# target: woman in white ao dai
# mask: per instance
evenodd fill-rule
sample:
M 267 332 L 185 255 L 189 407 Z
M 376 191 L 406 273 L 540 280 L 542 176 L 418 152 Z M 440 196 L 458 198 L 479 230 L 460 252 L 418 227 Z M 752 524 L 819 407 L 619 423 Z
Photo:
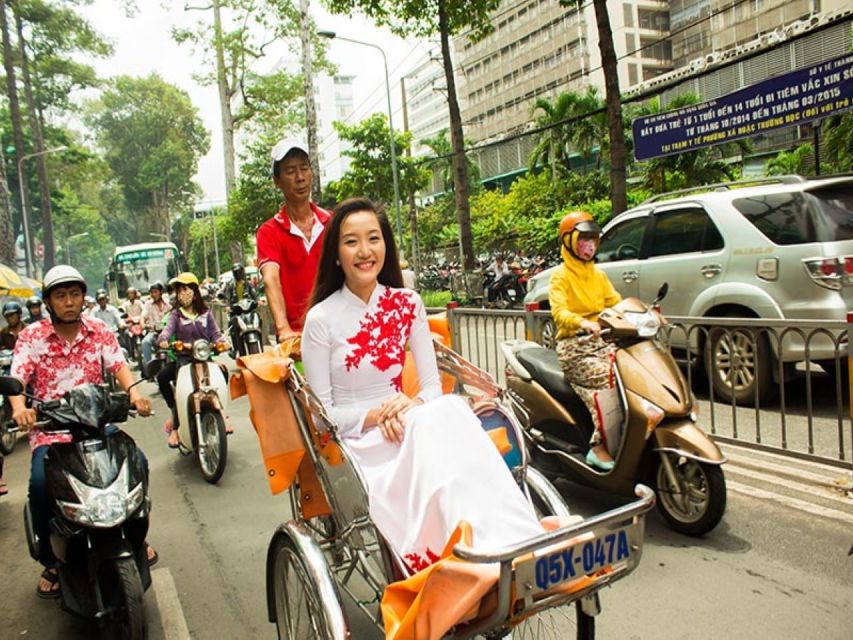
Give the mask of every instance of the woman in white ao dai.
M 413 573 L 434 563 L 462 519 L 472 525 L 474 546 L 481 550 L 492 550 L 543 533 L 534 513 L 499 453 L 466 402 L 456 395 L 443 395 L 424 306 L 417 293 L 403 288 L 390 224 L 368 199 L 352 199 L 341 204 L 327 229 L 312 303 L 303 328 L 302 351 L 306 379 L 331 415 L 368 484 L 371 518 Z M 414 399 L 402 395 L 402 372 L 407 347 L 412 351 L 421 390 Z

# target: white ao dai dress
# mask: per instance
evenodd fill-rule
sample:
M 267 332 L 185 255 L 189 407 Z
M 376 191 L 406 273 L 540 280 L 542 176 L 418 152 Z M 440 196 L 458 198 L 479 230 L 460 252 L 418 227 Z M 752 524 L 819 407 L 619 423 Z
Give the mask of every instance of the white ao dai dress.
M 309 310 L 303 330 L 302 353 L 307 381 L 325 406 L 367 481 L 371 517 L 390 545 L 398 552 L 413 573 L 435 562 L 461 520 L 472 524 L 474 547 L 487 552 L 543 533 L 533 510 L 515 482 L 504 461 L 466 401 L 455 395 L 442 395 L 438 370 L 423 302 L 416 292 L 377 285 L 367 304 L 345 286 Z M 415 360 L 423 403 L 405 412 L 405 435 L 402 444 L 388 442 L 377 427 L 363 427 L 368 410 L 379 407 L 382 401 L 400 391 L 407 345 Z

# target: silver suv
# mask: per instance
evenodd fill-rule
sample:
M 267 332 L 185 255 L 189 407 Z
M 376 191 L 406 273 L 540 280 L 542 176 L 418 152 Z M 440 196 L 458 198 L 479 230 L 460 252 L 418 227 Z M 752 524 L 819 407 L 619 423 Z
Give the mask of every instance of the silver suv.
M 668 316 L 844 320 L 853 298 L 853 269 L 853 176 L 807 179 L 795 175 L 778 178 L 720 185 L 661 195 L 615 217 L 605 226 L 596 260 L 622 295 L 651 300 L 664 280 L 669 283 L 669 294 L 663 302 L 663 311 Z M 779 371 L 770 358 L 789 363 L 805 360 L 803 341 L 784 340 L 781 351 L 776 343 L 771 348 L 766 334 L 738 333 L 711 330 L 701 344 L 694 343 L 692 351 L 714 360 L 710 368 L 716 393 L 728 401 L 734 396 L 739 404 L 753 401 L 756 384 L 763 398 Z M 539 302 L 541 308 L 548 309 L 548 285 L 553 268 L 530 279 L 524 303 Z M 809 344 L 811 359 L 834 371 L 834 347 L 829 338 Z M 682 331 L 681 345 L 673 334 L 673 347 L 687 347 Z

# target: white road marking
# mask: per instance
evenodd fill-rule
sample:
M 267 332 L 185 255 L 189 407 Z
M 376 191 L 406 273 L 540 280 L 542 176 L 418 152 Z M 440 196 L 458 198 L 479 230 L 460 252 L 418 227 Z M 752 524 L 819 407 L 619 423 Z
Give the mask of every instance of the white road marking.
M 754 498 L 773 501 L 781 504 L 816 516 L 837 520 L 847 524 L 853 524 L 853 515 L 838 510 L 820 506 L 805 501 L 749 486 L 728 480 L 726 485 L 729 490 Z
M 853 501 L 831 490 L 831 482 L 824 480 L 817 486 L 795 481 L 778 475 L 774 475 L 760 472 L 740 466 L 734 466 L 730 469 L 732 473 L 753 479 L 770 483 L 796 491 L 808 494 L 814 494 L 819 491 L 818 495 L 824 499 L 836 502 L 849 507 L 853 506 Z
M 190 635 L 177 592 L 173 577 L 169 569 L 164 567 L 151 571 L 152 586 L 156 599 L 165 640 L 190 640 Z

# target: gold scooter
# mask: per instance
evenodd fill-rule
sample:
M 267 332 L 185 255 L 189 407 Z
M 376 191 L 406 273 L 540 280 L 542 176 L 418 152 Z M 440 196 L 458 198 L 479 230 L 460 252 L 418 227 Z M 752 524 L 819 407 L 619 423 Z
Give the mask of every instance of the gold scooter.
M 620 443 L 608 443 L 616 463 L 609 472 L 591 467 L 585 461 L 593 428 L 590 412 L 564 377 L 555 352 L 528 341 L 507 340 L 501 346 L 506 362 L 506 381 L 510 403 L 524 428 L 535 466 L 548 475 L 564 476 L 594 488 L 630 497 L 637 482 L 649 484 L 657 490 L 659 510 L 672 529 L 688 535 L 700 536 L 713 529 L 722 518 L 726 503 L 726 484 L 721 466 L 727 460 L 718 447 L 699 426 L 693 396 L 683 375 L 668 350 L 654 339 L 665 321 L 655 308 L 669 290 L 665 282 L 650 307 L 634 297 L 626 299 L 599 315 L 603 338 L 616 344 L 614 373 L 623 415 Z

